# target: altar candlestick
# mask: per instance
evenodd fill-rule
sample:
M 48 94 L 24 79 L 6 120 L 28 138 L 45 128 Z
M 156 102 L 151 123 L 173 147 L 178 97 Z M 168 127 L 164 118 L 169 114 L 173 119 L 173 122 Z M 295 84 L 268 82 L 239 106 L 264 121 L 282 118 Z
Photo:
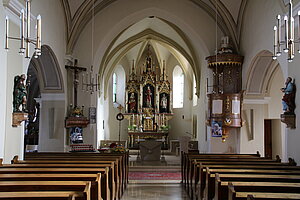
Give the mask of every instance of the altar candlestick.
M 6 31 L 5 29 L 6 36 L 5 43 L 5 49 L 8 50 L 8 39 L 9 35 L 8 37 L 9 31 L 9 19 L 6 15 L 5 22 L 5 27 Z

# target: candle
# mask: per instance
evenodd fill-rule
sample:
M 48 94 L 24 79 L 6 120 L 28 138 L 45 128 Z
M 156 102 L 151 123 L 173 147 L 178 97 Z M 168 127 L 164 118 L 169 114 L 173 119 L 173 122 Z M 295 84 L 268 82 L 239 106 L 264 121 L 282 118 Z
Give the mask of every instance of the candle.
M 285 47 L 284 52 L 288 52 L 288 17 L 286 16 L 284 17 L 284 21 L 285 35 Z
M 26 34 L 26 38 L 29 39 L 30 37 L 30 1 L 28 0 L 26 0 L 26 10 L 27 8 L 26 13 L 27 27 L 26 32 L 27 30 Z M 26 42 L 26 52 L 25 50 L 26 54 L 25 57 L 28 58 L 30 58 L 29 42 Z
M 41 49 L 41 17 L 42 16 L 38 15 L 37 20 L 37 48 L 40 49 Z
M 292 16 L 291 21 L 291 29 L 292 27 L 291 32 L 291 41 L 290 45 L 291 53 L 291 59 L 295 58 L 294 57 L 294 19 Z
M 278 28 L 277 35 L 277 56 L 280 56 L 281 54 L 280 46 L 281 38 L 281 17 L 279 14 L 277 17 L 277 30 Z
M 274 56 L 276 56 L 276 52 L 277 42 L 277 28 L 278 27 L 274 26 L 274 54 L 273 52 Z
M 5 45 L 5 49 L 8 50 L 8 39 L 9 35 L 8 37 L 9 31 L 9 20 L 8 16 L 6 16 L 5 21 L 5 28 L 6 34 Z
M 21 42 L 20 53 L 24 53 L 25 43 L 25 37 L 24 39 L 25 33 L 25 22 L 24 11 L 22 8 L 20 16 L 20 34 Z
M 300 38 L 300 9 L 298 12 L 298 41 Z M 300 46 L 299 47 L 298 51 L 300 54 Z M 300 42 L 299 44 L 300 45 Z

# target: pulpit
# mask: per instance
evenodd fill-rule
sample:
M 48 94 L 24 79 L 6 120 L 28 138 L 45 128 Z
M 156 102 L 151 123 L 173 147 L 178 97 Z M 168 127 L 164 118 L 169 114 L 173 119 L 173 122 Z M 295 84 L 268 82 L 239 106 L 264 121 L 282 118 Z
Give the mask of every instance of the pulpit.
M 154 140 L 147 140 L 139 145 L 141 158 L 142 161 L 160 161 L 161 153 L 161 147 L 162 143 Z

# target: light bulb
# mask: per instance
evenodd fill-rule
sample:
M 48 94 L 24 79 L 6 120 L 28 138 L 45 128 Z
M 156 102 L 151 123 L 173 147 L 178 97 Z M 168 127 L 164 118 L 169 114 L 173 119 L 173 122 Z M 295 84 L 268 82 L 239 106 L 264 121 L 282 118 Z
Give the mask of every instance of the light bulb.
M 277 52 L 276 55 L 277 56 L 281 56 L 281 52 Z
M 294 60 L 292 58 L 288 58 L 288 62 L 290 63 Z
M 289 49 L 284 49 L 284 52 L 287 53 L 288 53 Z
M 272 56 L 272 59 L 275 60 L 277 59 L 277 56 Z

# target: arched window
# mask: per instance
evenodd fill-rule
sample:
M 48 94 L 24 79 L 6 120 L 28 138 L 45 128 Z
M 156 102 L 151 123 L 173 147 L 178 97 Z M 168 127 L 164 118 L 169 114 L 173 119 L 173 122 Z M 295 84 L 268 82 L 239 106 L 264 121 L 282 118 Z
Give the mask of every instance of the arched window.
M 117 77 L 116 73 L 113 73 L 113 101 L 114 103 L 117 102 Z
M 173 108 L 181 108 L 183 107 L 184 87 L 184 75 L 183 71 L 180 66 L 178 66 L 178 65 L 174 67 L 173 74 Z

